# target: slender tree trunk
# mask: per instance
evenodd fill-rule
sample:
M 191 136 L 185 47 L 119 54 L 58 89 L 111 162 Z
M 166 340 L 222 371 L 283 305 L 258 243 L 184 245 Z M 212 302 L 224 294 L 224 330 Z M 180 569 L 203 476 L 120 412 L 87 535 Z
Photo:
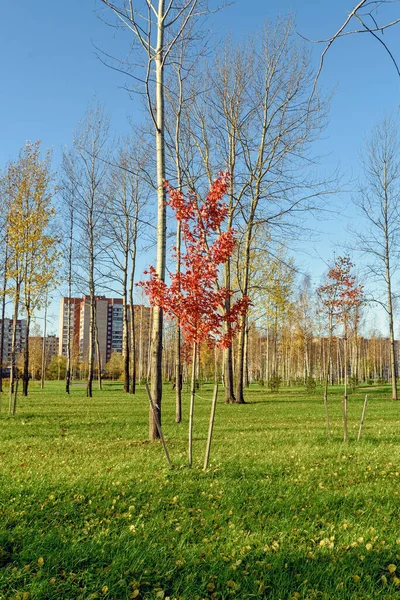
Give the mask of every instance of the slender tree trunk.
M 182 419 L 182 386 L 181 382 L 182 378 L 181 369 L 181 335 L 179 323 L 176 323 L 175 340 L 175 390 L 176 418 L 175 416 L 176 423 L 180 423 Z M 181 242 L 181 222 L 177 219 L 176 246 L 176 273 L 179 273 L 181 268 L 180 260 Z
M 346 317 L 344 328 L 345 328 L 344 335 L 344 385 L 343 408 L 343 413 L 344 435 L 344 442 L 347 443 L 348 441 L 348 429 L 347 414 L 348 392 L 348 339 L 348 332 L 347 319 Z
M 99 390 L 102 390 L 102 357 L 101 357 L 99 340 L 98 331 L 97 312 L 97 308 L 95 311 L 95 340 L 97 359 L 98 381 L 98 386 Z
M 209 426 L 208 433 L 205 455 L 203 470 L 207 470 L 208 466 L 210 454 L 212 439 L 214 425 L 217 400 L 218 392 L 218 382 L 217 369 L 218 367 L 217 362 L 217 358 L 216 347 L 214 353 L 214 388 L 211 407 Z
M 8 245 L 6 239 L 5 251 L 4 274 L 3 278 L 2 301 L 1 317 L 0 336 L 0 393 L 3 392 L 3 371 L 4 349 L 5 321 L 6 299 L 7 280 L 8 258 Z
M 386 276 L 387 286 L 388 308 L 389 324 L 390 346 L 390 356 L 392 391 L 392 400 L 397 400 L 398 398 L 396 375 L 397 373 L 396 354 L 394 333 L 393 310 L 392 300 L 390 267 L 389 260 L 389 250 L 388 239 L 386 239 Z
M 224 363 L 224 375 L 225 397 L 225 403 L 235 403 L 233 371 L 233 356 L 232 345 L 227 348 L 223 351 Z M 230 259 L 227 260 L 224 270 L 225 278 L 224 284 L 227 289 L 231 290 L 231 275 L 230 271 L 231 267 L 230 263 Z M 225 309 L 227 313 L 230 309 L 230 298 L 228 298 L 225 303 Z M 227 323 L 226 326 L 228 333 L 231 325 Z
M 246 325 L 245 336 L 245 341 L 244 362 L 244 386 L 245 388 L 249 388 L 249 332 L 250 328 L 249 325 Z
M 245 343 L 247 321 L 247 317 L 245 314 L 241 319 L 241 324 L 238 337 L 238 347 L 236 373 L 236 403 L 242 404 L 245 403 L 243 390 L 244 378 L 244 365 Z M 249 221 L 244 250 L 244 264 L 243 287 L 243 295 L 247 297 L 249 283 L 250 261 L 250 257 L 252 234 L 252 224 L 254 217 L 254 212 L 252 211 L 249 217 Z
M 141 384 L 143 383 L 144 373 L 145 372 L 144 367 L 144 346 L 143 323 L 143 304 L 141 304 L 140 309 L 140 319 L 139 332 L 138 355 L 138 371 L 139 369 L 138 375 L 139 383 Z
M 10 369 L 9 408 L 9 414 L 16 414 L 16 398 L 14 395 L 14 386 L 17 375 L 16 370 L 16 345 L 17 323 L 19 307 L 20 295 L 20 283 L 16 282 L 15 290 L 14 305 L 13 326 L 12 333 L 11 354 Z
M 88 368 L 87 391 L 87 397 L 92 397 L 93 395 L 94 362 L 95 348 L 95 304 L 96 300 L 94 294 L 92 285 L 91 284 L 90 301 L 90 308 L 89 331 L 88 358 Z
M 24 356 L 23 379 L 23 396 L 26 397 L 28 396 L 29 376 L 29 342 L 30 326 L 31 318 L 30 309 L 27 305 L 26 326 L 26 334 L 24 348 Z
M 188 463 L 191 468 L 192 465 L 192 458 L 193 436 L 193 431 L 194 409 L 195 396 L 196 386 L 196 376 L 197 354 L 197 344 L 193 343 L 192 369 L 191 386 L 190 400 L 189 421 L 189 440 L 188 459 Z
M 165 281 L 166 235 L 166 216 L 164 182 L 165 178 L 164 101 L 164 64 L 163 60 L 164 36 L 164 0 L 159 0 L 158 7 L 157 37 L 154 62 L 155 62 L 155 77 L 156 97 L 155 101 L 156 109 L 156 159 L 157 181 L 157 199 L 158 203 L 157 220 L 157 248 L 156 271 L 161 281 Z M 162 391 L 162 351 L 163 313 L 161 308 L 153 307 L 153 316 L 151 371 L 151 393 L 160 427 L 162 424 L 161 413 Z M 156 440 L 159 436 L 154 412 L 150 410 L 149 417 L 149 440 Z
M 328 356 L 326 360 L 325 373 L 324 403 L 326 420 L 327 432 L 328 438 L 332 437 L 331 436 L 331 431 L 329 415 L 328 402 L 328 391 L 330 372 L 331 367 L 332 363 L 332 344 L 333 330 L 332 315 L 330 312 L 329 317 L 329 335 Z
M 47 295 L 46 293 L 44 312 L 44 320 L 43 341 L 42 346 L 41 369 L 41 389 L 44 389 L 45 380 L 46 358 L 46 345 L 47 323 Z
M 71 343 L 71 324 L 72 320 L 71 315 L 71 306 L 72 284 L 72 264 L 73 242 L 74 214 L 73 198 L 70 203 L 69 206 L 70 211 L 69 234 L 68 263 L 68 273 L 67 277 L 68 291 L 68 297 L 67 336 L 66 361 L 66 393 L 70 394 L 71 370 L 71 356 L 72 352 Z
M 130 383 L 129 392 L 134 395 L 136 391 L 136 346 L 135 323 L 135 315 L 133 293 L 134 287 L 135 259 L 135 255 L 132 260 L 129 291 L 130 313 L 129 327 L 130 339 L 129 350 L 130 372 Z M 155 426 L 158 431 L 156 422 Z M 153 412 L 151 409 L 151 415 Z
M 126 242 L 125 252 L 123 274 L 123 350 L 124 372 L 124 384 L 123 391 L 128 394 L 130 390 L 130 358 L 129 335 L 128 305 L 128 261 L 129 257 L 127 244 Z

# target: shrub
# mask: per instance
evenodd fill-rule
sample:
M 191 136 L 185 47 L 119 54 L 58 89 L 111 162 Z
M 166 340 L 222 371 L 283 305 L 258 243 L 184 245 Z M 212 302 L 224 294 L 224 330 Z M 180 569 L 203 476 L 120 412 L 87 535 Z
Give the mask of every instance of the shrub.
M 271 376 L 268 382 L 268 386 L 271 391 L 271 392 L 278 391 L 282 383 L 282 378 L 278 375 L 275 375 Z
M 314 393 L 316 390 L 316 380 L 310 375 L 309 375 L 306 380 L 305 386 L 307 394 L 308 393 Z
M 349 385 L 353 392 L 354 391 L 359 387 L 359 381 L 357 377 L 356 376 L 353 376 L 349 377 Z

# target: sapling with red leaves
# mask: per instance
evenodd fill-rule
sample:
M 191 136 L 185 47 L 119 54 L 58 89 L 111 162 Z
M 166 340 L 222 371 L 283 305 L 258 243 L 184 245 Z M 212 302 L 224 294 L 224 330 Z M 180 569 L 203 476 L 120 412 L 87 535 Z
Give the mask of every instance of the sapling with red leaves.
M 184 250 L 180 255 L 182 270 L 171 275 L 171 282 L 169 286 L 159 278 L 154 267 L 149 267 L 150 280 L 140 283 L 149 297 L 150 305 L 161 307 L 166 317 L 176 319 L 186 342 L 192 345 L 192 365 L 189 422 L 189 439 L 188 462 L 192 466 L 192 452 L 196 365 L 197 352 L 201 343 L 206 343 L 211 347 L 228 348 L 238 330 L 240 317 L 246 313 L 250 302 L 247 295 L 232 303 L 229 310 L 225 312 L 226 300 L 232 296 L 232 291 L 218 285 L 219 267 L 229 259 L 235 246 L 235 232 L 231 229 L 222 233 L 220 229 L 227 215 L 228 207 L 222 200 L 230 185 L 229 173 L 221 173 L 211 186 L 205 201 L 201 203 L 195 193 L 189 192 L 186 196 L 179 190 L 174 189 L 166 182 L 168 197 L 167 204 L 174 210 L 176 219 L 180 222 Z M 217 393 L 217 384 L 215 384 L 208 442 L 204 467 L 207 468 L 213 426 Z M 223 330 L 226 323 L 230 324 L 227 332 Z
M 349 256 L 339 256 L 329 270 L 327 277 L 327 283 L 317 290 L 329 318 L 329 364 L 331 361 L 331 346 L 334 322 L 342 322 L 344 330 L 344 386 L 343 407 L 344 441 L 348 442 L 347 410 L 348 390 L 348 327 L 351 314 L 355 311 L 355 319 L 359 319 L 359 308 L 363 300 L 363 286 L 358 284 L 356 277 L 353 272 L 354 265 L 351 261 Z M 327 374 L 325 390 L 325 405 L 327 410 Z M 330 435 L 329 421 L 327 412 L 327 417 L 328 435 Z

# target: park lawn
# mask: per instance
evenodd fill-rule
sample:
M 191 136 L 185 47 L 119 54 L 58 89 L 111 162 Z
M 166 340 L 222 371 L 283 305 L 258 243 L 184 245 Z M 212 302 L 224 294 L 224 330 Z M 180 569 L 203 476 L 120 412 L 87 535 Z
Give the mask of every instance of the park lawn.
M 160 442 L 147 443 L 148 404 L 142 387 L 135 396 L 123 395 L 120 383 L 108 383 L 90 399 L 86 399 L 84 387 L 74 386 L 70 397 L 64 395 L 62 383 L 48 382 L 44 391 L 32 383 L 29 399 L 19 399 L 18 414 L 13 418 L 6 417 L 5 394 L 0 419 L 0 599 L 88 599 L 171 598 L 190 600 L 205 598 L 334 599 L 400 598 L 400 403 L 390 401 L 389 386 L 373 387 L 353 393 L 349 399 L 349 445 L 342 443 L 340 387 L 331 394 L 330 407 L 334 436 L 329 442 L 326 437 L 322 391 L 307 396 L 302 388 L 283 389 L 277 395 L 255 385 L 247 393 L 248 404 L 235 406 L 218 403 L 210 469 L 203 473 L 202 467 L 212 389 L 205 385 L 195 402 L 194 469 L 186 468 L 188 393 L 184 394 L 184 423 L 174 424 L 174 391 L 165 386 L 163 419 L 165 436 L 175 468 L 168 469 Z M 362 441 L 355 442 L 365 392 L 370 396 Z

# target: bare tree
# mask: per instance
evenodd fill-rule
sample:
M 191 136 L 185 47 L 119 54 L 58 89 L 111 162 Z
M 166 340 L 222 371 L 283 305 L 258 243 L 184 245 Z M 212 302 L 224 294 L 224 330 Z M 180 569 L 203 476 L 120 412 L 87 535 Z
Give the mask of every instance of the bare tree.
M 106 232 L 105 249 L 105 263 L 108 268 L 107 277 L 110 281 L 115 281 L 121 288 L 123 303 L 123 345 L 122 352 L 124 359 L 124 391 L 135 393 L 136 372 L 135 339 L 134 284 L 138 239 L 147 224 L 145 218 L 144 211 L 148 201 L 150 189 L 146 182 L 145 173 L 147 158 L 146 153 L 142 151 L 142 140 L 138 137 L 121 148 L 111 172 L 110 187 L 108 193 L 109 198 L 104 214 L 104 220 Z
M 371 299 L 383 307 L 387 314 L 390 340 L 390 353 L 392 392 L 392 399 L 397 400 L 398 396 L 396 380 L 397 372 L 397 362 L 394 331 L 394 297 L 392 281 L 394 273 L 398 265 L 400 234 L 400 141 L 396 122 L 394 118 L 386 118 L 375 127 L 362 158 L 364 173 L 359 194 L 354 199 L 354 203 L 367 226 L 365 230 L 355 232 L 354 236 L 357 247 L 367 260 L 366 266 L 370 281 L 376 283 L 383 282 L 386 298 L 380 295 L 380 285 L 371 295 Z
M 87 397 L 92 397 L 92 387 L 94 375 L 96 312 L 96 283 L 101 276 L 101 271 L 99 263 L 104 250 L 101 242 L 103 235 L 102 221 L 105 208 L 106 192 L 106 185 L 108 174 L 108 141 L 109 122 L 101 106 L 97 104 L 87 110 L 84 120 L 81 124 L 75 137 L 72 151 L 65 153 L 63 162 L 64 176 L 69 182 L 70 189 L 74 190 L 76 201 L 74 206 L 75 220 L 79 233 L 75 243 L 80 262 L 81 270 L 79 275 L 81 284 L 88 292 L 90 317 L 89 321 L 88 366 Z
M 66 352 L 66 374 L 65 379 L 66 393 L 70 394 L 72 354 L 73 350 L 72 313 L 73 309 L 72 298 L 73 265 L 75 212 L 75 194 L 76 196 L 74 179 L 72 176 L 74 171 L 73 164 L 73 155 L 64 151 L 62 170 L 63 176 L 60 185 L 62 211 L 65 216 L 66 222 L 66 231 L 65 229 L 66 242 L 65 253 L 67 258 L 66 267 L 67 297 L 67 329 Z

